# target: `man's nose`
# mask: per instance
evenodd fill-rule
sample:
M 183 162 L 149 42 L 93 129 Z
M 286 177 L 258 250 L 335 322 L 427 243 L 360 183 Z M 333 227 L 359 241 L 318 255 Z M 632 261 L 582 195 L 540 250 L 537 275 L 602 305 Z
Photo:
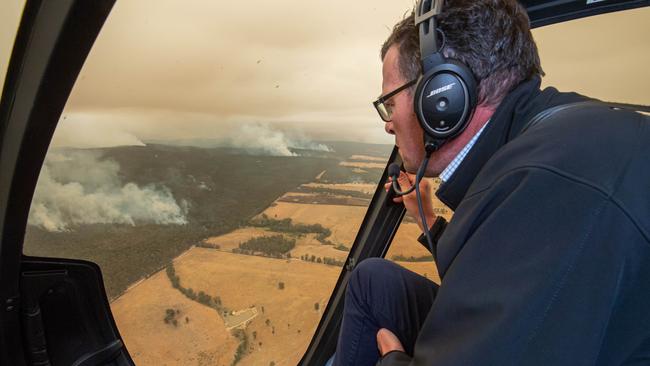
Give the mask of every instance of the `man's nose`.
M 393 122 L 386 122 L 385 125 L 385 129 L 386 133 L 390 134 L 391 135 L 395 135 L 395 133 L 393 127 Z

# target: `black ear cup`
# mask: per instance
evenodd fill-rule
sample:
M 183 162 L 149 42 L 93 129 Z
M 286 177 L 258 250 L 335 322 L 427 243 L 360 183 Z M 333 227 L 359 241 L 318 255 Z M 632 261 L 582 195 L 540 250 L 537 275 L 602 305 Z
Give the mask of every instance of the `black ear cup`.
M 471 117 L 477 102 L 476 82 L 470 70 L 461 63 L 455 60 L 444 60 L 444 62 L 433 67 L 419 79 L 414 97 L 414 108 L 421 126 L 429 137 L 436 140 L 446 140 L 454 137 L 463 131 Z
M 416 7 L 415 24 L 418 29 L 422 71 L 423 75 L 419 78 L 414 97 L 414 110 L 425 133 L 425 148 L 430 145 L 433 150 L 438 148 L 449 139 L 453 138 L 463 131 L 471 118 L 477 102 L 477 84 L 469 68 L 458 60 L 446 59 L 442 51 L 446 44 L 445 33 L 436 26 L 436 15 L 441 13 L 443 6 L 443 0 L 418 0 Z

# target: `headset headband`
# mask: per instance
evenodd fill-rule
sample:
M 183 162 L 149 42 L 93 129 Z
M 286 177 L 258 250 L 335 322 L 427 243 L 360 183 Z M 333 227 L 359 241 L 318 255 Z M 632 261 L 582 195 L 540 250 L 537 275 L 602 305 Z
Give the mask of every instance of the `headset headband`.
M 443 62 L 442 56 L 439 54 L 440 49 L 438 45 L 435 17 L 441 13 L 443 4 L 443 0 L 420 0 L 417 6 L 417 12 L 415 15 L 415 25 L 419 31 L 419 39 L 421 54 L 421 61 L 424 74 L 434 66 Z

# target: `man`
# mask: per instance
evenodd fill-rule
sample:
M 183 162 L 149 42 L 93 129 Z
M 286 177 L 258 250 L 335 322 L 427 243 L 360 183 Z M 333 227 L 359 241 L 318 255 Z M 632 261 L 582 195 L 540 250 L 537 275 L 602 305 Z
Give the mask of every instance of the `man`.
M 334 365 L 373 365 L 381 358 L 381 365 L 633 365 L 650 364 L 650 162 L 650 120 L 641 114 L 612 108 L 574 93 L 561 93 L 553 88 L 539 90 L 542 71 L 526 13 L 515 0 L 449 0 L 436 20 L 445 38 L 444 54 L 466 63 L 478 81 L 478 104 L 465 131 L 433 154 L 425 175 L 442 177 L 443 183 L 435 195 L 456 212 L 435 247 L 441 286 L 384 259 L 363 260 L 352 273 L 348 286 L 342 325 Z M 412 15 L 396 25 L 382 49 L 383 71 L 382 96 L 389 94 L 420 75 L 418 36 Z M 413 109 L 413 87 L 395 93 L 384 105 L 392 112 L 385 130 L 394 136 L 407 172 L 414 173 L 424 158 L 423 133 Z M 422 187 L 426 221 L 419 227 L 430 227 L 435 221 L 428 187 Z M 413 193 L 402 198 L 407 210 L 420 221 Z M 537 115 L 558 106 L 550 116 L 531 126 L 525 126 Z M 398 180 L 403 191 L 413 183 L 412 176 L 402 174 Z

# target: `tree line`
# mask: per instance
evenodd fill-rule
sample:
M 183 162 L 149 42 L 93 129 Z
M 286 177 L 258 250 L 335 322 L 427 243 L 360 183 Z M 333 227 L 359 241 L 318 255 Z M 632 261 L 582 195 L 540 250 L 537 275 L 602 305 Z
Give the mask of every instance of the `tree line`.
M 328 265 L 338 266 L 340 267 L 344 265 L 346 261 L 339 260 L 334 258 L 326 257 L 320 258 L 322 257 L 317 257 L 314 255 L 305 254 L 307 255 L 302 255 L 300 258 L 301 260 L 306 261 L 317 263 L 322 263 Z
M 224 314 L 228 314 L 230 310 L 224 306 L 220 297 L 207 294 L 203 291 L 196 292 L 191 288 L 186 288 L 181 285 L 180 278 L 176 273 L 173 263 L 167 266 L 166 271 L 167 275 L 171 282 L 173 287 L 178 290 L 189 299 L 200 303 L 216 310 L 223 319 Z
M 269 218 L 266 214 L 262 214 L 260 217 L 250 221 L 249 225 L 256 227 L 264 227 L 276 232 L 281 232 L 301 235 L 313 233 L 316 234 L 316 239 L 323 244 L 328 245 L 335 245 L 327 239 L 332 234 L 330 229 L 326 228 L 319 224 L 309 224 L 293 223 L 291 218 L 279 219 L 281 220 Z

